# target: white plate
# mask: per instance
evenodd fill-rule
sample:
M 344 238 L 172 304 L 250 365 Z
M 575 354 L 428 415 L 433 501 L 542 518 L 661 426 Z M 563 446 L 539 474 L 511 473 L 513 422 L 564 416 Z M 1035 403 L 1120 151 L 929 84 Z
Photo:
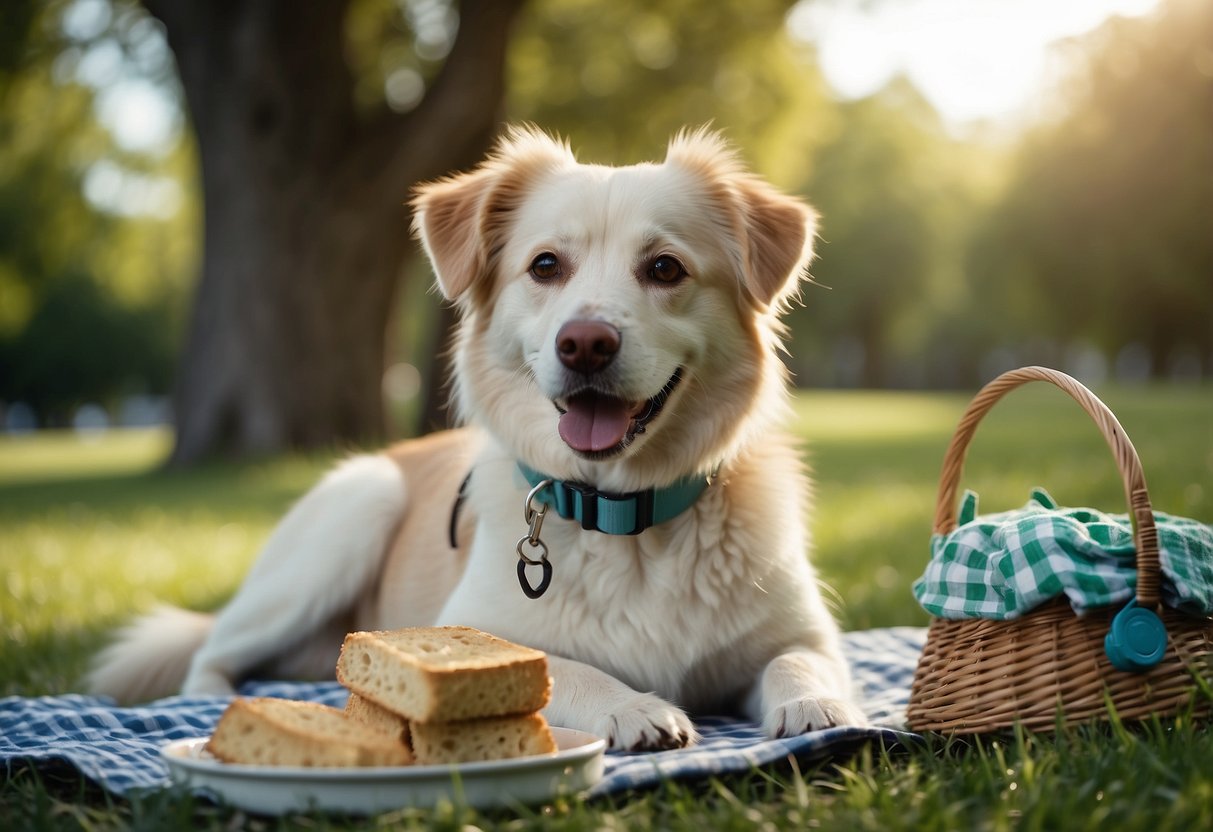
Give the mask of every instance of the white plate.
M 371 814 L 404 807 L 431 807 L 442 801 L 479 808 L 541 803 L 561 795 L 574 795 L 591 787 L 603 777 L 605 741 L 588 733 L 553 727 L 551 731 L 559 749 L 554 753 L 507 760 L 477 762 L 446 766 L 319 768 L 246 765 L 222 763 L 203 749 L 208 738 L 184 739 L 167 744 L 160 750 L 174 781 L 194 788 L 207 787 L 228 805 L 262 814 L 277 815 L 293 811 L 317 810 L 358 814 Z

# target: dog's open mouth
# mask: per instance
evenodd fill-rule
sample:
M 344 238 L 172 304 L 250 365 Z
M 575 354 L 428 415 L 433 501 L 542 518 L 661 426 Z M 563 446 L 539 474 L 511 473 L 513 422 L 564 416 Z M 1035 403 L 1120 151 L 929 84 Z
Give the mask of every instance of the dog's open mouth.
M 682 369 L 678 368 L 658 393 L 648 400 L 638 402 L 625 400 L 590 389 L 584 390 L 554 403 L 561 415 L 558 424 L 559 434 L 569 447 L 582 455 L 597 458 L 610 456 L 621 451 L 657 417 L 682 379 Z

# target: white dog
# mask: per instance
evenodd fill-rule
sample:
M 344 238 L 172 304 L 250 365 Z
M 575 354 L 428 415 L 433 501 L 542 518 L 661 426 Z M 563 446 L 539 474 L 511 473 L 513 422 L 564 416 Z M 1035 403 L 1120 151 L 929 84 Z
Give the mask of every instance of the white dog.
M 280 523 L 234 599 L 215 617 L 164 608 L 134 623 L 98 658 L 92 689 L 128 700 L 172 693 L 226 693 L 249 675 L 329 677 L 346 631 L 448 623 L 472 626 L 548 652 L 555 687 L 545 716 L 554 724 L 590 731 L 625 749 L 679 747 L 697 739 L 687 713 L 745 713 L 776 737 L 865 720 L 852 698 L 848 667 L 806 556 L 807 477 L 794 444 L 776 431 L 787 401 L 777 316 L 798 286 L 811 255 L 813 210 L 747 173 L 718 137 L 703 130 L 673 138 L 663 163 L 617 168 L 579 164 L 565 145 L 531 129 L 517 129 L 474 171 L 420 187 L 414 201 L 416 230 L 432 262 L 442 292 L 462 313 L 454 367 L 456 404 L 468 426 L 347 461 L 321 481 Z

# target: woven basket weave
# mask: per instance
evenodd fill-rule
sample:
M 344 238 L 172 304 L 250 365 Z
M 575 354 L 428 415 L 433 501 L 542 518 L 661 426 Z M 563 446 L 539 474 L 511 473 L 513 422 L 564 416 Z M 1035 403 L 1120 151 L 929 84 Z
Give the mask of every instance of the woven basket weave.
M 1159 613 L 1167 631 L 1168 645 L 1163 661 L 1143 674 L 1115 670 L 1105 653 L 1104 640 L 1119 604 L 1078 618 L 1063 597 L 1009 622 L 983 619 L 933 620 L 914 678 L 906 719 L 911 730 L 967 734 L 1003 730 L 1017 723 L 1036 731 L 1107 718 L 1109 700 L 1121 719 L 1132 720 L 1175 713 L 1191 706 L 1196 714 L 1207 714 L 1213 704 L 1198 688 L 1194 675 L 1213 684 L 1213 619 L 1194 617 L 1161 606 L 1157 531 L 1141 464 L 1136 451 L 1112 412 L 1082 384 L 1064 373 L 1040 367 L 1028 367 L 1003 374 L 980 391 L 964 413 L 945 455 L 937 500 L 934 533 L 949 534 L 957 525 L 957 493 L 966 451 L 980 420 L 1007 392 L 1031 381 L 1048 381 L 1070 395 L 1095 422 L 1113 452 L 1124 483 L 1137 555 L 1136 603 Z

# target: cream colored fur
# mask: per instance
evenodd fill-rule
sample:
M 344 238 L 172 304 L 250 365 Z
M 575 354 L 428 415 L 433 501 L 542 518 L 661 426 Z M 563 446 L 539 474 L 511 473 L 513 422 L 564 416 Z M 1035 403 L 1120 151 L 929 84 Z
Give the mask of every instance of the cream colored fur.
M 796 290 L 811 256 L 815 217 L 810 208 L 750 175 L 715 135 L 701 131 L 674 138 L 663 163 L 616 168 L 579 164 L 567 147 L 534 130 L 514 130 L 480 168 L 418 189 L 414 223 L 446 297 L 458 305 L 462 320 L 455 359 L 457 409 L 470 427 L 346 463 L 285 517 L 248 578 L 192 660 L 184 692 L 226 691 L 252 669 L 332 672 L 325 659 L 339 644 L 341 627 L 366 629 L 430 623 L 470 625 L 549 652 L 554 682 L 549 722 L 599 733 L 619 748 L 674 747 L 696 740 L 688 714 L 740 710 L 777 736 L 865 720 L 852 698 L 848 669 L 808 560 L 804 518 L 809 486 L 796 446 L 778 431 L 788 409 L 777 316 Z M 515 543 L 526 530 L 520 514 L 528 487 L 515 466 L 519 460 L 549 475 L 615 492 L 664 486 L 683 476 L 720 474 L 690 511 L 636 536 L 606 536 L 550 514 L 541 531 L 555 572 L 550 589 L 538 601 L 526 598 L 517 585 Z M 680 367 L 684 377 L 654 421 L 607 459 L 592 459 L 573 450 L 558 434 L 556 403 L 575 391 L 554 347 L 560 326 L 571 320 L 605 321 L 621 332 L 621 346 L 609 369 L 610 393 L 631 402 L 651 399 Z M 116 682 L 106 663 L 138 678 L 137 640 L 114 645 L 96 673 L 119 697 L 151 689 L 145 682 Z M 469 468 L 472 472 L 457 552 L 446 543 L 446 521 L 458 482 Z M 649 279 L 646 269 L 658 255 L 678 258 L 688 275 L 669 286 Z M 538 280 L 529 272 L 535 257 L 549 251 L 563 266 L 558 280 Z M 180 630 L 183 652 L 196 648 L 197 628 Z

